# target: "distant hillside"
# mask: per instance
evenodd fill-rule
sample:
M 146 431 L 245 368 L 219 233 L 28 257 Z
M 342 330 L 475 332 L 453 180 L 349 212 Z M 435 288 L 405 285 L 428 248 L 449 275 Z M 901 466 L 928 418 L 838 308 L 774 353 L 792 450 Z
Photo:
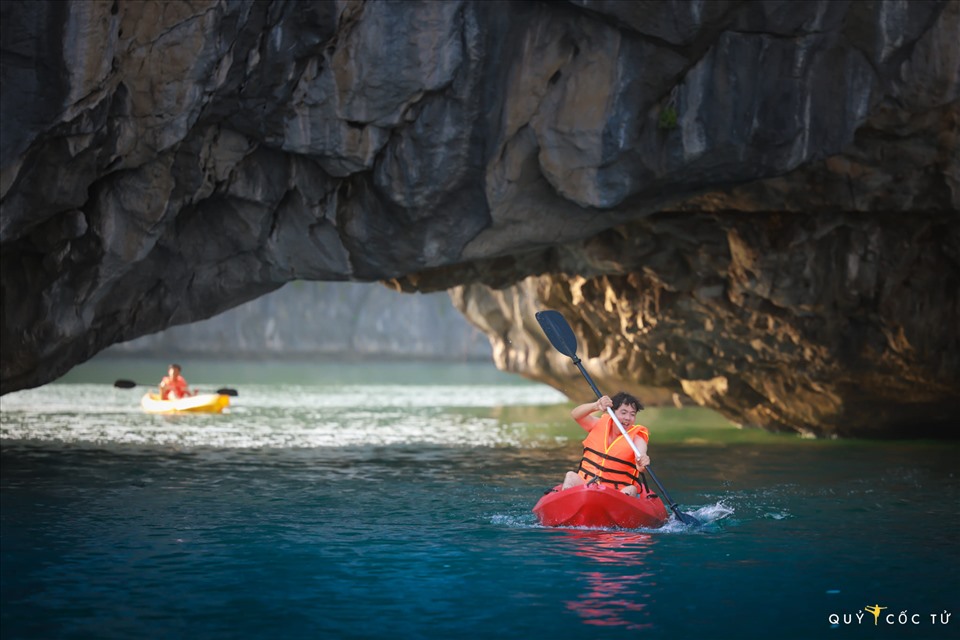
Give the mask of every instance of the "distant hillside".
M 296 282 L 205 321 L 170 328 L 164 331 L 112 346 L 104 352 L 115 355 L 171 356 L 185 354 L 221 357 L 260 357 L 293 358 L 323 356 L 349 358 L 384 357 L 403 357 L 457 361 L 491 359 L 491 348 L 487 338 L 454 309 L 447 293 L 421 294 L 398 293 L 378 284 Z

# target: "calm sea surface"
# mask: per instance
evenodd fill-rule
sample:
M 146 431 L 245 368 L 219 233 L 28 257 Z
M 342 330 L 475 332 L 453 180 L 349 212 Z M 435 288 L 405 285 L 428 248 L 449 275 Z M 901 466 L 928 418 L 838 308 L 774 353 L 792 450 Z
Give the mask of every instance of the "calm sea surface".
M 552 389 L 497 372 L 488 365 L 190 365 L 183 372 L 194 387 L 238 389 L 228 414 L 169 417 L 144 415 L 137 404 L 145 388 L 118 390 L 109 385 L 116 377 L 155 383 L 165 364 L 117 360 L 88 363 L 58 383 L 0 398 L 0 545 L 0 637 L 19 638 L 654 638 L 955 638 L 960 634 L 960 488 L 958 443 L 814 441 L 737 429 L 712 413 L 696 409 L 646 410 L 638 420 L 652 430 L 651 455 L 658 476 L 678 504 L 708 524 L 694 531 L 672 522 L 660 531 L 555 530 L 538 526 L 530 507 L 579 460 L 581 432 L 569 418 L 569 403 Z

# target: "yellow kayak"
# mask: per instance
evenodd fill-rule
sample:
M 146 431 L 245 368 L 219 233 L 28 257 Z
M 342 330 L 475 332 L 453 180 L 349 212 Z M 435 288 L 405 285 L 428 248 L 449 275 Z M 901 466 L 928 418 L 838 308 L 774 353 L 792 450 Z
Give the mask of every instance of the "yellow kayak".
M 177 399 L 161 400 L 159 394 L 147 393 L 142 397 L 141 402 L 142 409 L 149 413 L 221 413 L 229 404 L 229 396 L 221 394 L 200 394 Z

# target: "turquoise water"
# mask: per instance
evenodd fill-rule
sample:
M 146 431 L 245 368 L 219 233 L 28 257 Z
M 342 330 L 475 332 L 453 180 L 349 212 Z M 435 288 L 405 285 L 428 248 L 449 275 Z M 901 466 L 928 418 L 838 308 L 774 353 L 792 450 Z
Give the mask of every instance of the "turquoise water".
M 957 443 L 811 441 L 738 429 L 703 410 L 647 410 L 640 415 L 652 434 L 651 455 L 659 478 L 682 507 L 707 523 L 695 531 L 673 523 L 658 531 L 603 531 L 540 528 L 529 509 L 579 459 L 580 430 L 569 420 L 566 400 L 551 389 L 501 374 L 483 365 L 188 365 L 185 373 L 193 386 L 239 390 L 228 415 L 167 417 L 143 415 L 136 402 L 145 389 L 119 390 L 108 385 L 114 377 L 150 381 L 162 374 L 164 364 L 121 361 L 87 365 L 60 383 L 0 398 L 0 591 L 3 640 L 18 638 L 770 638 L 949 638 L 960 629 L 959 477 Z M 876 625 L 864 606 L 883 606 Z

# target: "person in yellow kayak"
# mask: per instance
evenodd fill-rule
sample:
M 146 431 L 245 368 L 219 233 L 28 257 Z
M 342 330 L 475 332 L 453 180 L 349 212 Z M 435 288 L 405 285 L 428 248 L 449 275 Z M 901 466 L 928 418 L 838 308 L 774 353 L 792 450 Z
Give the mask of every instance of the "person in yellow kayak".
M 170 364 L 167 375 L 163 377 L 159 385 L 160 396 L 162 400 L 181 398 L 187 396 L 196 395 L 190 392 L 187 381 L 182 377 L 180 364 Z
M 605 395 L 596 401 L 579 405 L 571 411 L 571 417 L 589 433 L 583 442 L 583 455 L 577 470 L 567 472 L 561 489 L 567 489 L 587 483 L 597 482 L 617 488 L 626 495 L 637 496 L 639 491 L 646 488 L 642 473 L 651 460 L 646 456 L 649 433 L 645 426 L 635 424 L 637 412 L 644 408 L 637 398 L 625 392 L 619 392 L 611 398 Z M 607 412 L 608 407 L 612 409 L 641 455 L 637 457 L 633 450 Z M 603 416 L 592 415 L 603 411 Z

